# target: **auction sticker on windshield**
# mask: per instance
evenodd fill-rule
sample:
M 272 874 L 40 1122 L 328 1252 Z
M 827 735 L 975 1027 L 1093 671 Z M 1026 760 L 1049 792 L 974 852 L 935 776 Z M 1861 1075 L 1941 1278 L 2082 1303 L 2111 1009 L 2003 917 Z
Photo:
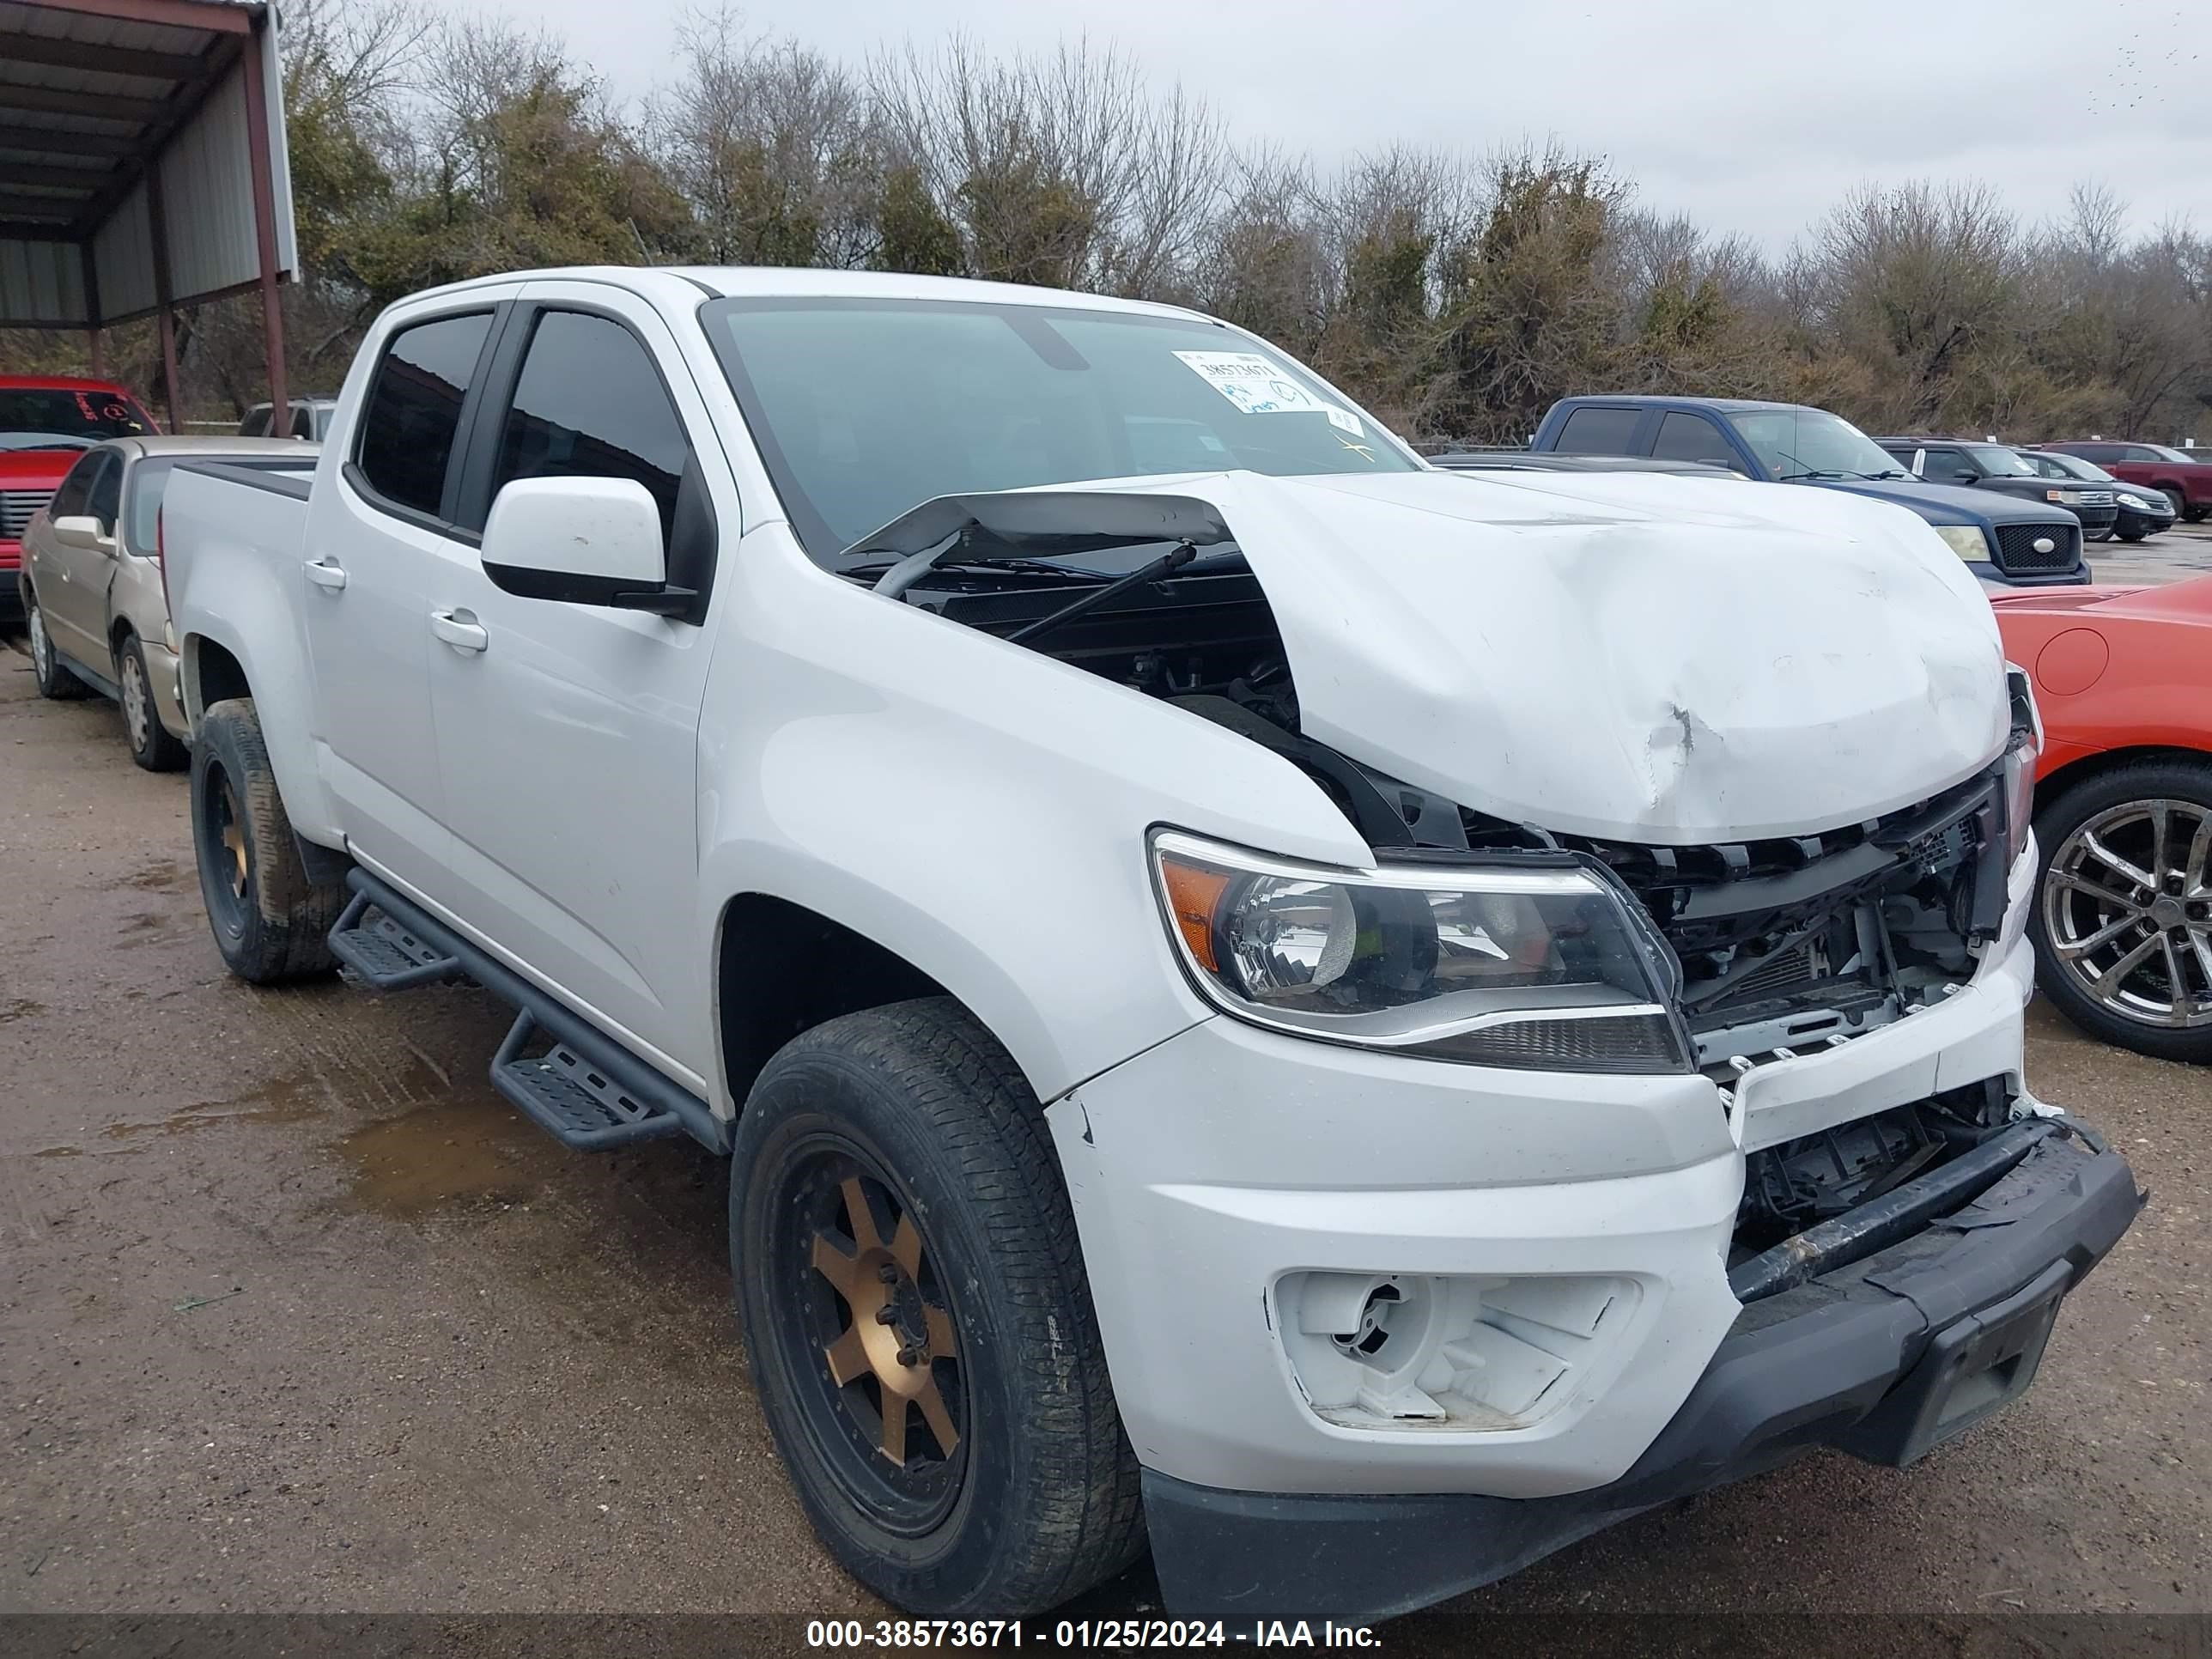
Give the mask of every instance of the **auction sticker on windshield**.
M 1362 423 L 1351 412 L 1326 403 L 1285 376 L 1280 368 L 1256 353 L 1185 350 L 1173 354 L 1246 414 L 1297 412 L 1323 414 L 1334 426 L 1362 436 Z

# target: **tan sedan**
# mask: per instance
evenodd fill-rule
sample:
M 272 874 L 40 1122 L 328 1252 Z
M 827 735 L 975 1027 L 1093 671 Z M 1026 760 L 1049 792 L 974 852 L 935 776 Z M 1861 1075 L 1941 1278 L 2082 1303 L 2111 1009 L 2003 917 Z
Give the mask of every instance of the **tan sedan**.
M 178 770 L 188 757 L 175 647 L 159 555 L 158 516 L 167 482 L 179 462 L 215 463 L 311 475 L 317 447 L 289 440 L 143 437 L 113 440 L 88 448 L 23 532 L 21 592 L 39 690 L 49 698 L 76 697 L 97 691 L 122 705 L 128 743 L 137 764 L 151 770 Z

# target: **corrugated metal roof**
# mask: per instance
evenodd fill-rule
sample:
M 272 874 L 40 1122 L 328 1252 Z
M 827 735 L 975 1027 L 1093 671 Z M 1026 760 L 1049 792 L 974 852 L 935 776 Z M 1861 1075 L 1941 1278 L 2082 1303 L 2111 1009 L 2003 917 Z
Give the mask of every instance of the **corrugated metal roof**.
M 279 267 L 289 274 L 296 264 L 273 15 L 264 5 L 207 0 L 0 0 L 0 324 L 86 325 L 90 319 L 78 244 L 92 247 L 97 308 L 102 321 L 121 320 L 155 305 L 151 230 L 143 177 L 158 175 L 168 234 L 171 297 L 180 304 L 253 281 L 260 272 L 243 52 L 259 54 L 267 92 Z

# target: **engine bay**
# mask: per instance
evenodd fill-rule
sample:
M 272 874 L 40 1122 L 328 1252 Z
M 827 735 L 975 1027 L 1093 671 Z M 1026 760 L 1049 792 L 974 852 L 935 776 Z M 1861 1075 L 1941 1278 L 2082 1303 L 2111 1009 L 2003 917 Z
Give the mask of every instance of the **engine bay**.
M 1024 642 L 1062 661 L 1182 708 L 1279 752 L 1311 776 L 1381 857 L 1565 849 L 1599 863 L 1634 897 L 1666 942 L 1680 969 L 1680 1002 L 1701 1067 L 1725 1085 L 1753 1061 L 1852 1038 L 1948 994 L 1972 975 L 1979 945 L 2001 927 L 2006 895 L 2002 769 L 1994 768 L 1928 799 L 1858 823 L 1784 838 L 1679 847 L 1599 841 L 1488 817 L 1379 773 L 1301 732 L 1297 688 L 1265 593 L 1234 552 L 1188 561 L 1169 579 L 1140 582 L 1107 602 L 1041 631 L 1073 595 L 1140 570 L 1158 549 L 1121 550 L 1099 569 L 1066 574 L 964 565 L 933 569 L 905 597 L 956 622 Z

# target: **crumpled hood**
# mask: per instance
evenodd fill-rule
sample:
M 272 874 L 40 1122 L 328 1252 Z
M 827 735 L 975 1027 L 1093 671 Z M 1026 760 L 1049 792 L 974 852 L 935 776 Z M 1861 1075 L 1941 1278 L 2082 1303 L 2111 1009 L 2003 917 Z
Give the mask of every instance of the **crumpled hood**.
M 1676 844 L 1808 833 L 1850 823 L 1931 796 L 1994 760 L 2009 732 L 2002 647 L 1991 609 L 1961 561 L 1916 516 L 1850 495 L 1646 474 L 1463 476 L 1427 471 L 1290 480 L 1238 473 L 1118 485 L 1196 498 L 1217 507 L 1266 592 L 1281 629 L 1306 734 L 1393 776 L 1505 819 L 1594 837 Z

